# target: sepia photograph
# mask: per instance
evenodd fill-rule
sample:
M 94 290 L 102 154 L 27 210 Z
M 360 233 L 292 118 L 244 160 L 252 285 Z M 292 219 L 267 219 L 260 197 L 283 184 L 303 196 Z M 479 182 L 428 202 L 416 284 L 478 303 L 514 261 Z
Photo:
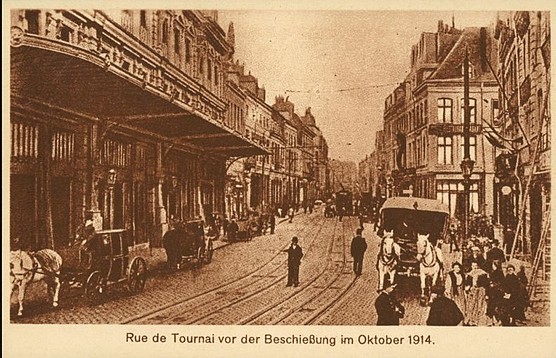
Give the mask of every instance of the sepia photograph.
M 164 356 L 186 356 L 186 346 L 199 350 L 192 356 L 214 356 L 228 345 L 234 357 L 243 349 L 274 349 L 274 356 L 317 346 L 321 356 L 358 355 L 379 347 L 392 356 L 394 347 L 424 354 L 436 344 L 446 350 L 457 335 L 489 344 L 498 337 L 536 337 L 513 353 L 539 344 L 535 356 L 551 356 L 545 338 L 551 326 L 551 10 L 547 5 L 521 9 L 405 8 L 286 6 L 191 4 L 78 3 L 61 7 L 13 1 L 4 8 L 4 98 L 3 134 L 4 204 L 3 255 L 5 261 L 4 324 L 21 336 L 30 331 L 44 341 L 41 328 L 56 327 L 81 336 L 62 351 L 78 355 L 82 331 L 100 332 L 93 342 L 107 341 L 109 356 L 120 356 L 119 345 L 143 355 L 158 347 L 169 349 Z M 37 356 L 60 356 L 45 348 Z M 454 345 L 465 350 L 465 338 Z M 485 345 L 472 352 L 489 352 Z

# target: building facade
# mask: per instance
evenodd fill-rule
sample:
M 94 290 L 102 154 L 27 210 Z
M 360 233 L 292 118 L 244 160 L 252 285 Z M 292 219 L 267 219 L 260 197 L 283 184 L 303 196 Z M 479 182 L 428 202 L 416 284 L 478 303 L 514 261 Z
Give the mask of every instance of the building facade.
M 550 238 L 551 134 L 550 89 L 550 12 L 519 11 L 510 13 L 501 13 L 496 26 L 495 36 L 498 42 L 498 76 L 501 82 L 499 101 L 500 107 L 495 127 L 499 133 L 497 147 L 497 168 L 495 205 L 497 210 L 496 214 L 503 223 L 505 228 L 515 231 L 516 251 L 526 255 L 535 254 L 544 231 L 549 243 Z M 549 258 L 550 244 L 544 246 Z
M 460 30 L 439 22 L 437 33 L 422 33 L 418 43 L 412 48 L 410 72 L 403 82 L 385 99 L 383 146 L 378 162 L 384 172 L 387 196 L 399 195 L 435 198 L 447 204 L 453 216 L 461 217 L 463 213 L 463 180 L 460 164 L 463 158 L 463 63 L 467 57 L 470 64 L 470 154 L 475 163 L 470 186 L 470 205 L 473 212 L 488 215 L 493 214 L 494 178 L 494 148 L 481 134 L 484 129 L 492 125 L 498 109 L 498 88 L 492 66 L 496 66 L 497 46 L 492 28 L 467 28 Z
M 170 221 L 203 220 L 207 215 L 224 211 L 226 160 L 231 157 L 250 156 L 267 152 L 240 132 L 242 124 L 227 116 L 225 94 L 228 90 L 225 69 L 233 50 L 214 18 L 199 11 L 149 10 L 98 11 L 40 10 L 12 10 L 10 108 L 11 142 L 10 191 L 10 230 L 12 239 L 19 238 L 24 245 L 33 249 L 47 247 L 58 249 L 68 245 L 86 219 L 92 219 L 96 229 L 125 229 L 131 244 L 159 246 Z

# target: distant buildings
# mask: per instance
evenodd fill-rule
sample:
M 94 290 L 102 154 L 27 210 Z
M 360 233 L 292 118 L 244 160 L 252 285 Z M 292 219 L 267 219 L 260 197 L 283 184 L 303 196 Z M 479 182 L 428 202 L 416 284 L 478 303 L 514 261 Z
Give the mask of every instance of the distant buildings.
M 330 173 L 330 186 L 333 193 L 337 192 L 341 190 L 345 190 L 350 191 L 354 193 L 360 193 L 360 184 L 358 181 L 358 171 L 356 163 L 351 161 L 342 161 L 333 159 L 329 161 Z

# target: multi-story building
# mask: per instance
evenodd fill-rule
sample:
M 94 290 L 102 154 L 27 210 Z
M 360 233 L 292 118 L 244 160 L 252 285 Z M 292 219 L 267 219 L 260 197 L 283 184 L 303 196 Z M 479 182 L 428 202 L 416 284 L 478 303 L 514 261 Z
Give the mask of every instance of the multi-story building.
M 315 150 L 314 155 L 314 175 L 315 199 L 323 200 L 329 197 L 330 195 L 328 172 L 328 145 L 326 139 L 320 130 L 317 132 L 319 133 L 314 139 Z
M 284 192 L 285 196 L 283 203 L 285 205 L 297 205 L 301 204 L 300 197 L 301 186 L 303 177 L 302 152 L 301 146 L 298 140 L 299 136 L 297 131 L 300 127 L 301 120 L 295 112 L 295 105 L 286 98 L 285 99 L 281 96 L 277 96 L 272 107 L 285 119 L 284 124 L 284 133 L 285 147 L 284 158 L 285 162 L 284 173 L 287 179 Z
M 357 189 L 358 172 L 356 163 L 351 161 L 344 161 L 333 159 L 329 161 L 330 173 L 331 189 L 334 193 L 342 190 L 346 190 L 354 193 Z
M 11 45 L 10 122 L 11 126 L 10 225 L 12 238 L 20 237 L 24 245 L 34 248 L 66 246 L 85 219 L 92 219 L 97 230 L 119 228 L 127 230 L 131 244 L 159 245 L 169 220 L 198 220 L 213 212 L 223 212 L 226 158 L 266 154 L 265 150 L 241 133 L 242 115 L 229 116 L 225 93 L 229 90 L 225 69 L 234 49 L 216 22 L 214 13 L 207 14 L 199 11 L 150 10 L 96 11 L 52 10 L 12 10 L 11 17 Z M 233 102 L 241 102 L 242 96 L 239 92 Z
M 549 233 L 551 172 L 550 161 L 551 148 L 550 83 L 550 12 L 519 11 L 511 13 L 501 13 L 497 22 L 495 36 L 498 41 L 498 76 L 501 82 L 499 101 L 501 105 L 495 127 L 499 133 L 497 147 L 496 187 L 494 204 L 495 214 L 506 228 L 516 232 L 516 246 L 520 252 L 526 254 L 535 253 L 540 241 L 543 230 Z M 546 245 L 548 251 L 551 245 Z
M 452 26 L 444 25 L 440 20 L 437 33 L 422 33 L 419 42 L 412 48 L 410 72 L 405 79 L 385 100 L 384 123 L 384 148 L 378 162 L 384 171 L 388 195 L 418 196 L 439 199 L 449 206 L 452 215 L 461 216 L 463 208 L 463 179 L 460 167 L 464 152 L 463 139 L 463 63 L 467 57 L 469 63 L 470 89 L 470 159 L 475 161 L 474 171 L 470 179 L 470 211 L 489 215 L 493 213 L 492 203 L 494 194 L 494 148 L 482 135 L 482 130 L 492 124 L 498 108 L 498 89 L 494 73 L 491 67 L 496 66 L 496 42 L 493 36 L 493 29 L 484 27 L 459 30 Z

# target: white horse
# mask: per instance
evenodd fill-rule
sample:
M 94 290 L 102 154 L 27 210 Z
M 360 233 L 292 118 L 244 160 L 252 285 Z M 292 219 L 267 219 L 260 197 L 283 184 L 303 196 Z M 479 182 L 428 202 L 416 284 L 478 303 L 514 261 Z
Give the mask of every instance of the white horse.
M 62 259 L 60 255 L 54 251 L 49 249 L 43 249 L 34 253 L 30 253 L 19 249 L 10 252 L 10 271 L 11 291 L 13 292 L 16 286 L 18 287 L 18 300 L 19 306 L 17 316 L 23 316 L 23 303 L 27 285 L 33 282 L 37 282 L 43 280 L 47 285 L 47 289 L 52 298 L 53 307 L 57 307 L 60 287 L 60 271 L 62 264 Z
M 420 263 L 421 300 L 423 305 L 427 300 L 427 295 L 430 295 L 431 288 L 436 284 L 441 272 L 443 259 L 441 249 L 432 245 L 428 239 L 429 235 L 418 234 L 417 247 L 417 258 Z M 431 278 L 429 286 L 427 280 L 428 278 Z
M 383 290 L 386 274 L 388 274 L 390 283 L 393 284 L 396 276 L 396 268 L 401 251 L 400 246 L 393 240 L 393 230 L 389 231 L 384 231 L 384 236 L 379 246 L 380 246 L 379 252 L 377 258 L 377 262 L 376 266 L 379 274 L 379 285 L 378 290 Z

